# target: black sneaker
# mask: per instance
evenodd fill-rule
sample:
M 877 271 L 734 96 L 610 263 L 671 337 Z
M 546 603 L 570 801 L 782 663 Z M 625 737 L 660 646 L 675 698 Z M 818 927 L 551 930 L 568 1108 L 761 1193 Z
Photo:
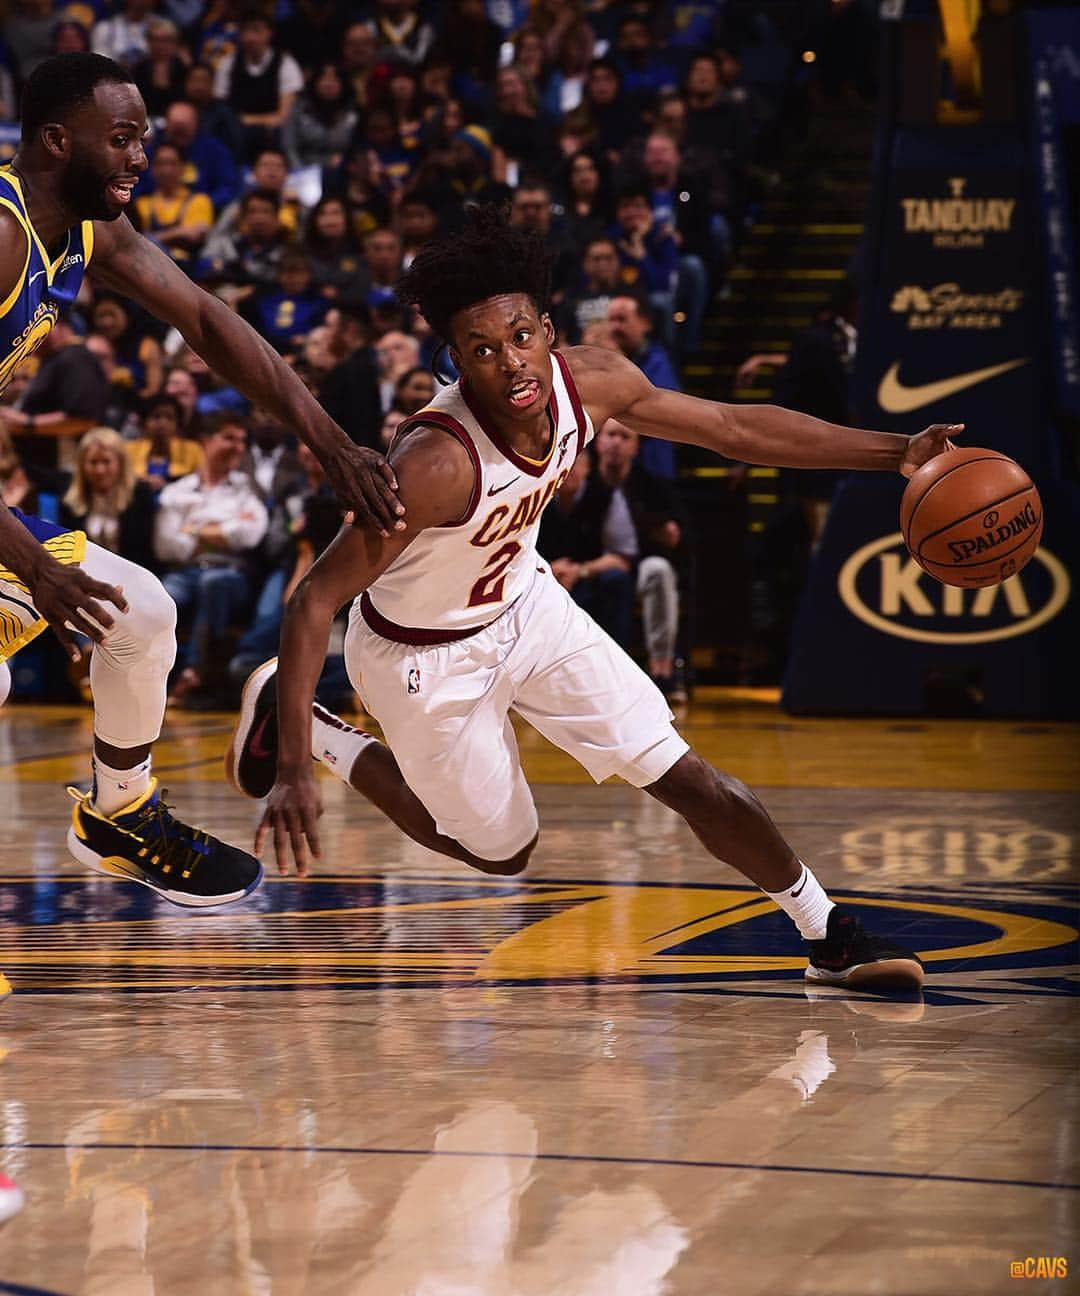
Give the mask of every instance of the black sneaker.
M 807 942 L 810 950 L 809 964 L 805 973 L 806 980 L 868 990 L 915 990 L 923 985 L 924 969 L 921 960 L 913 953 L 866 932 L 858 917 L 838 905 L 829 912 L 826 939 Z
M 229 781 L 246 796 L 259 800 L 268 795 L 276 779 L 278 739 L 276 685 L 277 658 L 272 658 L 252 672 L 245 683 L 242 691 L 239 717 L 225 756 L 225 770 Z
M 148 791 L 126 808 L 108 817 L 91 804 L 91 794 L 68 788 L 76 802 L 67 839 L 68 851 L 82 864 L 97 871 L 145 885 L 179 907 L 205 907 L 225 904 L 245 897 L 259 885 L 264 872 L 257 858 L 175 818 L 153 779 Z

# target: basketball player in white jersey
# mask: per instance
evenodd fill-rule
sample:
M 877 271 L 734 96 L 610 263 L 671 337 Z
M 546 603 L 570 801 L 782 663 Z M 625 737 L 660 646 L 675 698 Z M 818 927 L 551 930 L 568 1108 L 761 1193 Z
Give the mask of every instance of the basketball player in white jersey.
M 947 447 L 950 428 L 935 426 L 913 438 L 834 426 L 795 412 L 768 406 L 726 406 L 655 388 L 633 364 L 614 352 L 584 347 L 555 352 L 547 303 L 548 265 L 541 239 L 508 226 L 503 215 L 491 208 L 476 212 L 463 232 L 422 249 L 399 285 L 398 296 L 415 305 L 449 345 L 461 378 L 400 427 L 390 454 L 407 512 L 406 530 L 387 536 L 346 526 L 303 580 L 286 612 L 279 657 L 250 676 L 226 769 L 242 792 L 269 798 L 254 843 L 257 854 L 272 833 L 279 870 L 286 871 L 290 846 L 299 872 L 306 873 L 308 849 L 318 857 L 320 800 L 311 759 L 320 760 L 423 844 L 493 875 L 522 871 L 538 840 L 537 812 L 522 772 L 509 715 L 511 708 L 583 765 L 597 782 L 615 773 L 680 813 L 710 853 L 744 873 L 788 913 L 809 945 L 809 979 L 859 987 L 920 986 L 924 972 L 917 956 L 866 933 L 855 915 L 834 905 L 747 787 L 694 754 L 674 727 L 666 702 L 649 677 L 569 598 L 535 548 L 540 514 L 597 428 L 613 417 L 645 435 L 700 445 L 744 462 L 804 468 L 893 469 L 907 474 Z M 312 704 L 333 618 L 352 599 L 345 653 L 350 679 L 386 737 L 385 746 Z

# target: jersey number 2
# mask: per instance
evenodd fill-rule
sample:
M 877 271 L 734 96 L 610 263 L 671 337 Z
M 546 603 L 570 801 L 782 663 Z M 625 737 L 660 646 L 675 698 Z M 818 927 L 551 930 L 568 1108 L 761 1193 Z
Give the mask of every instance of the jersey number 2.
M 485 566 L 483 573 L 472 588 L 467 604 L 470 607 L 500 602 L 502 599 L 507 569 L 521 550 L 519 542 L 511 541 L 503 545 L 492 554 Z

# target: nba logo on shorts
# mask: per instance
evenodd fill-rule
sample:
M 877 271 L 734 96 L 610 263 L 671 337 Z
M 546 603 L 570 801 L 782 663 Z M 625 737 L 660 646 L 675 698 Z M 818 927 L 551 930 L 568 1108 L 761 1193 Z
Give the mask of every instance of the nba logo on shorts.
M 420 693 L 421 689 L 421 677 L 419 668 L 409 668 L 407 676 L 407 692 L 411 695 Z

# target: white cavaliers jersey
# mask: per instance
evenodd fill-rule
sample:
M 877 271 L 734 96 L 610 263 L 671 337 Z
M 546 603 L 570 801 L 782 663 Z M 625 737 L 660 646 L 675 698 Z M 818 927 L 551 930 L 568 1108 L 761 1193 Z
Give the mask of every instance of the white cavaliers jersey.
M 552 390 L 547 412 L 553 433 L 546 455 L 537 461 L 519 454 L 507 444 L 461 380 L 438 393 L 431 404 L 402 424 L 397 435 L 416 425 L 440 427 L 461 442 L 471 458 L 476 477 L 466 512 L 460 520 L 422 531 L 360 598 L 360 613 L 374 632 L 401 643 L 432 644 L 461 638 L 495 619 L 529 588 L 537 568 L 536 542 L 542 513 L 593 434 L 593 426 L 580 401 L 566 360 L 552 351 Z

